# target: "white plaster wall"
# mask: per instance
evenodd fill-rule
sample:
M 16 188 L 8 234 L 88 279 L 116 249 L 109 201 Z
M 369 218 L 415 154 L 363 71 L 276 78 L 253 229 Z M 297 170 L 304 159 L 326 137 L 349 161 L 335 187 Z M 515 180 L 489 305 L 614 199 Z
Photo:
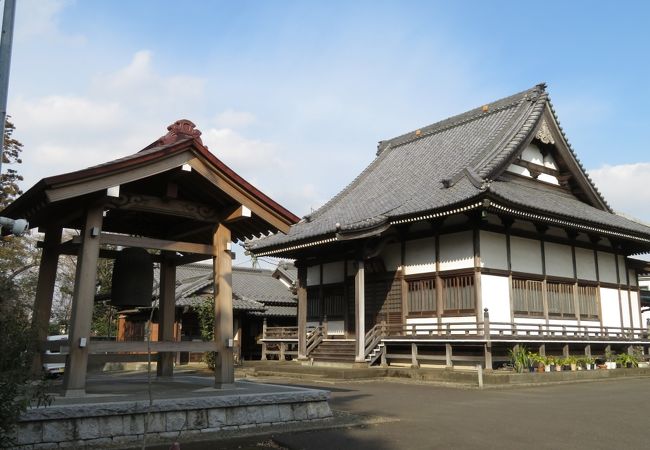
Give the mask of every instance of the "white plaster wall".
M 488 308 L 490 317 L 490 321 L 497 322 L 511 322 L 510 311 L 510 307 L 509 294 L 510 294 L 508 277 L 481 274 L 481 288 L 483 308 Z
M 331 320 L 333 321 L 328 320 L 328 335 L 343 335 L 344 333 L 344 321 L 342 320 Z
M 598 262 L 599 280 L 603 282 L 617 283 L 616 268 L 616 264 L 615 255 L 611 253 L 607 253 L 598 251 L 597 253 L 598 257 Z
M 537 146 L 533 144 L 529 144 L 523 151 L 521 155 L 521 159 L 525 161 L 531 162 L 540 165 L 544 165 L 544 158 L 541 151 Z
M 512 270 L 515 271 L 536 274 L 542 274 L 541 246 L 540 241 L 513 236 L 511 238 L 511 256 Z
M 621 327 L 618 293 L 617 289 L 600 288 L 600 293 L 602 317 L 603 326 L 610 327 Z
M 474 266 L 473 235 L 472 231 L 465 231 L 463 232 L 447 234 L 439 236 L 440 248 L 440 271 L 466 268 L 470 268 Z
M 396 271 L 401 265 L 401 243 L 392 243 L 386 245 L 382 251 L 381 256 L 383 260 L 387 271 Z
M 442 317 L 441 319 L 442 323 L 459 323 L 476 322 L 476 318 L 473 314 L 472 316 L 466 316 L 446 317 Z
M 537 177 L 537 180 L 545 182 L 556 185 L 560 185 L 558 179 L 554 176 L 548 174 L 542 173 Z
M 633 269 L 629 269 L 628 272 L 629 279 L 630 283 L 630 285 L 634 287 L 637 286 L 638 282 L 636 273 L 635 272 Z
M 334 262 L 323 264 L 323 284 L 339 283 L 344 281 L 344 270 L 345 270 L 343 261 Z
M 555 170 L 558 170 L 557 166 L 553 157 L 549 154 L 547 154 L 543 159 L 544 166 Z
M 546 273 L 553 276 L 568 277 L 570 278 L 574 276 L 573 271 L 573 261 L 571 246 L 548 242 L 544 242 L 545 252 Z
M 407 324 L 428 325 L 427 324 L 431 325 L 432 323 L 433 325 L 437 324 L 437 318 L 438 317 L 435 316 L 431 317 L 423 317 L 407 318 L 406 321 Z
M 507 255 L 506 236 L 502 234 L 485 231 L 480 231 L 480 253 L 481 267 L 506 270 L 508 269 L 507 260 Z
M 435 271 L 435 238 L 429 238 L 407 241 L 405 251 L 405 275 L 409 275 L 422 273 L 433 272 Z
M 320 265 L 315 265 L 317 266 L 311 266 L 307 268 L 307 286 L 311 286 L 320 284 Z
M 621 291 L 621 299 L 622 309 L 623 325 L 626 327 L 631 327 L 632 325 L 629 308 L 630 302 L 628 296 L 628 291 Z
M 579 279 L 586 280 L 597 281 L 597 277 L 594 256 L 593 250 L 577 247 L 575 248 L 576 260 L 577 276 Z
M 518 165 L 512 164 L 510 164 L 506 169 L 507 172 L 509 172 L 528 177 L 532 177 L 528 169 Z

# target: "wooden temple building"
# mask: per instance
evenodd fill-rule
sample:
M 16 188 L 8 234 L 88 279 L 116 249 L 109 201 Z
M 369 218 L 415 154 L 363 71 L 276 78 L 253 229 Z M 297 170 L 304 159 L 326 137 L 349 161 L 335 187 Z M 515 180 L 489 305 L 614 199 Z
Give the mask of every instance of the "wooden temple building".
M 636 262 L 629 256 L 650 252 L 650 228 L 613 212 L 584 169 L 561 128 L 544 84 L 380 143 L 374 160 L 358 177 L 322 207 L 291 226 L 289 232 L 246 242 L 253 255 L 293 258 L 298 269 L 298 355 L 300 359 L 370 363 L 382 361 L 430 362 L 446 365 L 465 362 L 482 362 L 489 370 L 506 357 L 508 348 L 521 344 L 541 353 L 602 355 L 607 351 L 630 351 L 632 345 L 649 346 L 648 332 L 641 318 Z
M 233 316 L 230 244 L 274 232 L 286 232 L 298 218 L 258 190 L 215 157 L 202 143 L 199 130 L 189 120 L 179 120 L 168 127 L 168 133 L 137 153 L 87 169 L 42 179 L 3 211 L 2 216 L 27 219 L 30 225 L 45 233 L 33 319 L 40 341 L 44 342 L 47 334 L 59 254 L 77 254 L 77 266 L 63 388 L 67 396 L 84 395 L 88 360 L 96 358 L 107 360 L 124 353 L 153 351 L 159 354 L 158 375 L 172 376 L 174 353 L 185 351 L 194 352 L 213 351 L 217 353 L 215 386 L 225 386 L 234 383 L 233 354 Z M 126 265 L 119 271 L 125 279 L 117 290 L 114 270 L 113 301 L 123 307 L 151 302 L 153 261 L 160 263 L 160 328 L 157 342 L 95 342 L 90 337 L 98 258 L 123 259 Z M 209 258 L 213 260 L 213 291 L 215 295 L 215 337 L 213 342 L 175 342 L 173 337 L 175 308 L 176 267 Z M 63 228 L 79 231 L 75 238 L 62 242 Z M 134 267 L 133 260 L 148 262 L 150 268 Z M 135 290 L 143 294 L 140 298 L 131 297 Z M 35 361 L 35 370 L 40 369 L 41 361 Z M 148 249 L 144 254 L 130 249 Z M 139 284 L 140 279 L 147 279 L 149 283 Z M 134 272 L 140 276 L 129 277 Z
M 280 262 L 275 270 L 232 266 L 232 288 L 234 356 L 235 362 L 260 359 L 262 351 L 262 345 L 258 343 L 265 327 L 295 327 L 297 318 L 297 297 L 295 291 L 295 268 L 290 267 L 288 262 Z M 175 341 L 202 341 L 201 324 L 199 310 L 206 304 L 210 304 L 214 296 L 213 265 L 200 263 L 177 266 L 176 271 L 174 336 Z M 152 319 L 151 337 L 152 341 L 157 341 L 159 326 L 159 309 L 154 301 L 152 305 L 119 311 L 117 334 L 117 341 L 144 341 L 148 320 Z M 175 362 L 179 364 L 201 361 L 204 353 L 177 352 Z M 159 297 L 160 289 L 159 269 L 154 266 L 154 286 L 153 297 Z M 152 307 L 156 310 L 151 314 Z

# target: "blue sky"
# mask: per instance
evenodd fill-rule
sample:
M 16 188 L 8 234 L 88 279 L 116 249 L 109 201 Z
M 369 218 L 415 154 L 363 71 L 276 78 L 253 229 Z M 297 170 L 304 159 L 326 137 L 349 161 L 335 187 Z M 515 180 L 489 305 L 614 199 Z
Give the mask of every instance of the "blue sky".
M 650 176 L 647 129 L 650 122 L 649 45 L 650 2 L 540 2 L 278 1 L 237 2 L 201 1 L 18 0 L 8 109 L 17 127 L 16 136 L 25 143 L 24 158 L 25 189 L 42 177 L 95 164 L 139 150 L 163 134 L 167 125 L 179 118 L 190 118 L 203 132 L 204 141 L 216 155 L 293 212 L 302 215 L 319 206 L 350 182 L 375 156 L 376 142 L 426 125 L 546 81 L 561 122 L 575 150 L 614 208 L 650 222 L 650 208 L 640 199 Z

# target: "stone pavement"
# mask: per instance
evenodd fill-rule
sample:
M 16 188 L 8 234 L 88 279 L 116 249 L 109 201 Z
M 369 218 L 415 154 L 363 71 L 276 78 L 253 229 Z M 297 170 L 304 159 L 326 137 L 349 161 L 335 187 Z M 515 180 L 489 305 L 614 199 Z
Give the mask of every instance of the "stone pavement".
M 213 440 L 200 443 L 180 442 L 182 450 L 218 449 L 222 450 L 271 448 L 328 450 L 337 449 L 383 450 L 412 449 L 482 449 L 517 450 L 529 447 L 537 449 L 650 449 L 646 413 L 650 400 L 650 381 L 646 378 L 608 380 L 574 384 L 565 384 L 485 390 L 452 388 L 424 383 L 377 380 L 364 381 L 296 380 L 269 378 L 269 382 L 298 383 L 303 386 L 326 389 L 332 392 L 330 403 L 333 410 L 363 417 L 382 417 L 386 420 L 308 431 L 277 429 L 263 435 Z M 159 446 L 160 450 L 167 450 L 169 446 Z

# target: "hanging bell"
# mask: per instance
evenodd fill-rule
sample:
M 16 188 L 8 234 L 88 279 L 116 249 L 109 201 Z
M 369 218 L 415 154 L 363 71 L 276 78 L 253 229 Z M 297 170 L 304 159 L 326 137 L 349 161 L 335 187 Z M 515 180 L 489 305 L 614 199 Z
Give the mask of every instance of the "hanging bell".
M 153 261 L 151 256 L 144 248 L 125 248 L 119 252 L 114 262 L 112 277 L 112 281 L 111 304 L 118 307 L 146 307 L 151 306 L 152 300 L 153 278 Z

